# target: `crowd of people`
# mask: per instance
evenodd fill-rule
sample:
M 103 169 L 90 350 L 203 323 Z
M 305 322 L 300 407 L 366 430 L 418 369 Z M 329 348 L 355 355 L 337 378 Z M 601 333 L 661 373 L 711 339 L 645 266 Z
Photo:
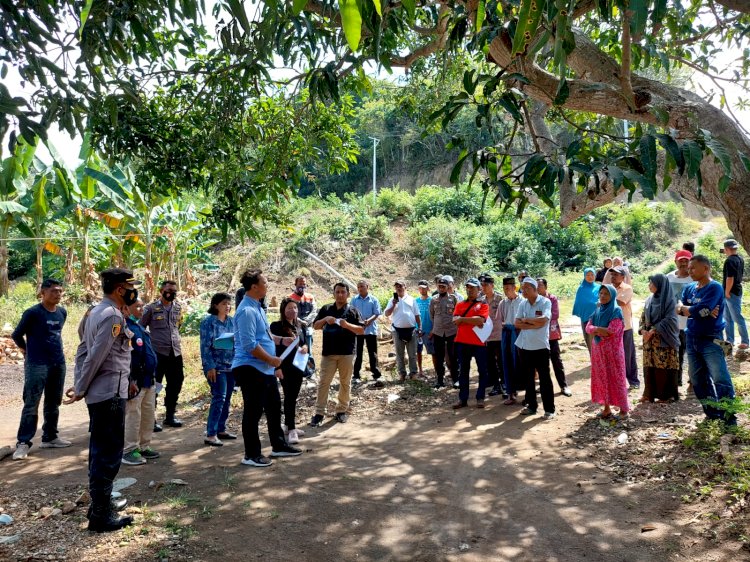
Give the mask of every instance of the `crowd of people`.
M 435 277 L 433 293 L 427 280 L 418 281 L 418 297 L 408 294 L 406 280 L 395 280 L 393 294 L 382 311 L 366 280 L 359 281 L 352 299 L 349 285 L 341 281 L 333 286 L 333 302 L 318 309 L 303 277 L 296 278 L 293 292 L 279 303 L 279 320 L 269 324 L 266 301 L 269 282 L 261 270 L 246 270 L 237 294 L 215 293 L 200 327 L 200 350 L 203 373 L 212 393 L 203 443 L 214 448 L 239 437 L 227 428 L 232 393 L 236 384 L 242 393 L 243 465 L 269 467 L 273 458 L 302 455 L 297 445 L 306 433 L 297 424 L 296 403 L 304 379 L 317 371 L 317 399 L 310 426 L 325 424 L 331 385 L 338 374 L 338 391 L 333 416 L 338 423 L 346 423 L 351 413 L 351 387 L 365 382 L 362 373 L 366 345 L 371 388 L 384 387 L 378 357 L 378 322 L 389 317 L 399 381 L 425 376 L 425 356 L 432 357 L 435 390 L 451 385 L 459 391 L 453 409 L 469 407 L 471 362 L 479 375 L 472 403 L 484 409 L 487 396 L 501 396 L 505 406 L 520 405 L 520 416 L 538 415 L 540 404 L 544 420 L 557 416 L 552 372 L 563 396 L 571 396 L 560 349 L 559 303 L 544 278 L 534 278 L 525 271 L 502 279 L 502 292 L 496 290 L 495 276 L 487 273 L 465 280 L 463 297 L 450 274 Z M 724 353 L 733 349 L 735 323 L 740 331 L 740 352 L 748 348 L 748 333 L 741 311 L 743 263 L 736 240 L 726 240 L 723 284 L 712 279 L 710 261 L 688 244 L 675 254 L 675 271 L 649 276 L 649 295 L 638 323 L 633 319 L 631 273 L 623 258 L 604 259 L 602 269 L 585 268 L 573 303 L 591 359 L 591 400 L 602 407 L 597 416 L 606 420 L 626 417 L 632 408 L 628 391 L 640 388 L 633 333 L 637 330 L 643 341 L 643 391 L 639 401 L 678 401 L 684 360 L 687 355 L 690 384 L 707 417 L 735 424 L 736 419 L 720 403 L 735 396 Z M 85 398 L 90 418 L 89 471 L 89 529 L 102 533 L 128 526 L 133 519 L 117 515 L 127 502 L 112 500 L 112 484 L 122 464 L 140 465 L 161 456 L 152 446 L 153 434 L 166 427 L 182 427 L 176 408 L 185 375 L 179 330 L 182 309 L 173 280 L 161 282 L 159 299 L 145 305 L 138 297 L 138 282 L 129 269 L 113 268 L 101 271 L 103 300 L 84 315 L 78 327 L 80 343 L 76 353 L 74 386 L 65 392 L 69 404 Z M 68 314 L 59 304 L 64 290 L 60 282 L 50 278 L 41 285 L 41 303 L 25 311 L 12 337 L 25 355 L 24 405 L 13 459 L 20 460 L 27 457 L 38 425 L 38 407 L 44 395 L 42 448 L 65 448 L 72 444 L 58 435 L 58 409 L 63 400 L 65 365 L 61 333 Z M 258 423 L 265 414 L 271 453 L 263 455 Z M 163 388 L 166 414 L 162 425 L 156 421 L 156 401 Z M 313 357 L 313 337 L 322 333 L 322 352 L 317 364 Z M 231 316 L 233 298 L 238 306 Z

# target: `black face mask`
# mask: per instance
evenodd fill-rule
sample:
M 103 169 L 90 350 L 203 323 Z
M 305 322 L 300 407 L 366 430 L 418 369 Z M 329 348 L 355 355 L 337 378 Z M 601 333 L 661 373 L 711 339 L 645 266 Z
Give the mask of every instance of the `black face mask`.
M 124 288 L 123 298 L 125 305 L 129 306 L 133 304 L 137 301 L 138 297 L 138 291 L 135 289 L 130 289 Z
M 166 291 L 162 293 L 162 297 L 167 301 L 170 302 L 174 301 L 175 297 L 176 297 L 176 293 L 172 291 Z

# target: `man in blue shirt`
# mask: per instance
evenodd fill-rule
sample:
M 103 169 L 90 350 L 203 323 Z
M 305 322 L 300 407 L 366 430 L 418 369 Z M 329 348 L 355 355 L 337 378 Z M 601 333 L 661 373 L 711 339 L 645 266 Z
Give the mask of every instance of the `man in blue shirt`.
M 235 314 L 235 352 L 232 364 L 232 373 L 242 392 L 244 405 L 242 424 L 245 454 L 241 464 L 258 467 L 268 467 L 273 462 L 262 454 L 258 427 L 261 417 L 265 412 L 272 449 L 271 457 L 299 456 L 303 451 L 287 444 L 281 425 L 281 403 L 277 379 L 284 377 L 280 368 L 282 360 L 274 354 L 277 342 L 289 347 L 296 339 L 289 337 L 272 336 L 267 318 L 260 301 L 267 295 L 267 279 L 259 269 L 250 269 L 243 274 L 241 281 L 246 293 Z
M 25 377 L 23 393 L 24 405 L 17 435 L 17 447 L 12 459 L 19 460 L 26 458 L 37 430 L 39 402 L 44 394 L 44 421 L 41 448 L 61 448 L 70 446 L 71 442 L 58 437 L 59 407 L 62 401 L 66 370 L 61 333 L 67 317 L 67 311 L 59 305 L 63 291 L 62 283 L 53 279 L 46 279 L 41 286 L 42 299 L 40 303 L 24 311 L 20 321 L 12 335 L 13 340 L 25 357 L 24 368 Z
M 434 365 L 434 342 L 429 336 L 432 331 L 432 320 L 429 314 L 430 303 L 432 298 L 429 292 L 429 284 L 427 280 L 419 280 L 418 285 L 419 295 L 415 300 L 420 313 L 421 323 L 417 348 L 417 353 L 418 373 L 420 377 L 424 377 L 423 364 L 423 349 L 429 355 L 433 357 L 433 367 Z
M 351 306 L 359 312 L 364 328 L 364 335 L 356 335 L 356 357 L 353 370 L 352 384 L 357 385 L 361 383 L 360 373 L 363 360 L 364 345 L 367 345 L 370 370 L 374 381 L 372 388 L 384 388 L 384 383 L 380 381 L 381 373 L 378 367 L 378 359 L 377 352 L 378 348 L 377 335 L 377 318 L 382 314 L 379 302 L 375 297 L 369 294 L 369 283 L 364 280 L 360 280 L 357 285 L 358 294 L 351 301 Z
M 688 271 L 694 282 L 687 285 L 683 290 L 681 303 L 677 308 L 678 315 L 687 317 L 686 351 L 688 358 L 690 379 L 695 395 L 702 403 L 704 411 L 708 419 L 723 419 L 730 425 L 736 425 L 736 417 L 712 405 L 707 405 L 704 401 L 719 401 L 723 398 L 733 399 L 735 395 L 732 381 L 727 366 L 723 349 L 715 340 L 720 339 L 724 328 L 724 291 L 722 285 L 711 278 L 711 266 L 708 258 L 702 255 L 696 255 L 689 262 Z

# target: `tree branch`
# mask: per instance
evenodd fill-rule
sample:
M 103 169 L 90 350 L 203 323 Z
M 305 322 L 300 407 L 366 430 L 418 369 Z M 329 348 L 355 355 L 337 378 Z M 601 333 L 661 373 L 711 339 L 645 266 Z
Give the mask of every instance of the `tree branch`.
M 623 96 L 626 102 L 631 109 L 635 108 L 634 94 L 630 78 L 631 70 L 631 47 L 630 24 L 630 18 L 632 11 L 627 7 L 623 10 L 622 25 L 622 52 L 621 61 L 620 84 Z
M 750 14 L 750 1 L 746 0 L 713 0 L 717 3 L 731 10 L 739 12 L 746 14 Z

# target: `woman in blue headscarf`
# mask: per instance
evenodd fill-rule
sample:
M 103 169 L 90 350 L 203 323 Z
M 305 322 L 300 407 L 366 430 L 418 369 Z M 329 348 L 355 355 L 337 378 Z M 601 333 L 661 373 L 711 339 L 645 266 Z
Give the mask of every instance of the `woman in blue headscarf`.
M 622 311 L 616 300 L 617 290 L 611 285 L 603 285 L 599 291 L 599 305 L 586 326 L 586 330 L 593 338 L 591 352 L 591 393 L 593 403 L 603 404 L 603 409 L 597 416 L 603 419 L 612 418 L 611 406 L 619 407 L 621 415 L 627 415 L 630 409 L 623 342 L 624 321 Z
M 597 304 L 599 300 L 599 292 L 600 284 L 595 282 L 596 274 L 594 268 L 586 268 L 584 271 L 584 278 L 581 282 L 577 290 L 573 308 L 573 315 L 580 318 L 583 334 L 587 348 L 591 351 L 591 335 L 587 333 L 586 326 L 593 313 L 595 312 Z
M 678 400 L 679 349 L 680 345 L 679 328 L 675 305 L 676 299 L 671 285 L 665 275 L 657 274 L 649 277 L 649 289 L 652 294 L 646 301 L 641 317 L 639 333 L 643 336 L 643 361 L 645 385 L 641 402 L 669 402 Z

